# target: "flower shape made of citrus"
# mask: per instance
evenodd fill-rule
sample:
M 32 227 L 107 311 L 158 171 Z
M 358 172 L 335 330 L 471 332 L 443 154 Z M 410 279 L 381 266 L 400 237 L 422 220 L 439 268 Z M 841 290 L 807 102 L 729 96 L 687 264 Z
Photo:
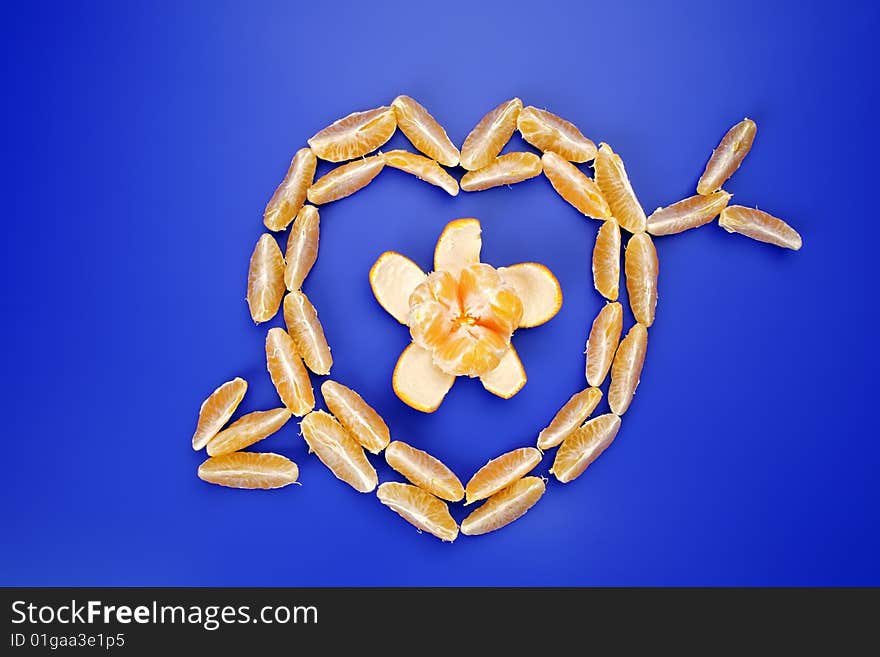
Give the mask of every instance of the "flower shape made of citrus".
M 480 261 L 481 229 L 477 219 L 459 219 L 448 224 L 438 240 L 434 256 L 434 271 L 427 275 L 411 260 L 395 252 L 386 252 L 379 257 L 370 272 L 371 286 L 378 301 L 396 319 L 409 327 L 413 343 L 400 356 L 393 375 L 393 388 L 400 399 L 417 410 L 432 412 L 437 409 L 457 376 L 479 377 L 485 388 L 500 397 L 511 398 L 526 384 L 525 371 L 511 342 L 515 329 L 542 325 L 558 312 L 563 300 L 559 283 L 547 268 L 537 263 L 523 263 L 497 269 Z

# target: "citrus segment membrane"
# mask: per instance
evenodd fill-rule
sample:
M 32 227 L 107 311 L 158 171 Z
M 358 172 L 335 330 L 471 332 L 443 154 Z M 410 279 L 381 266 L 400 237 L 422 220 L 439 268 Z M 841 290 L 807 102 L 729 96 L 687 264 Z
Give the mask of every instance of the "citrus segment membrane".
M 537 445 L 540 450 L 545 451 L 560 444 L 580 426 L 595 409 L 602 397 L 602 391 L 595 387 L 589 387 L 571 396 L 556 414 L 548 426 L 539 433 Z
M 484 116 L 466 138 L 461 149 L 460 163 L 463 168 L 470 171 L 482 168 L 490 164 L 501 151 L 510 139 L 516 127 L 519 114 L 522 108 L 522 102 L 518 97 L 500 104 Z
M 576 167 L 561 156 L 553 152 L 546 152 L 541 159 L 544 174 L 550 182 L 556 192 L 567 202 L 579 211 L 583 215 L 598 219 L 603 219 L 611 216 L 611 211 L 597 184 Z
M 719 189 L 739 167 L 751 148 L 758 128 L 753 120 L 746 118 L 731 128 L 724 136 L 716 149 L 714 149 L 704 171 L 697 184 L 697 193 L 703 195 L 707 195 Z
M 722 190 L 704 195 L 698 195 L 687 198 L 666 207 L 656 209 L 647 219 L 647 231 L 653 235 L 666 235 L 678 233 L 707 224 L 713 220 L 727 205 L 732 195 Z
M 290 291 L 299 289 L 314 265 L 318 256 L 320 219 L 318 210 L 313 206 L 305 204 L 299 212 L 289 234 L 285 255 L 286 265 L 284 276 L 285 286 Z
M 582 163 L 594 159 L 597 151 L 595 144 L 590 139 L 586 138 L 576 126 L 553 113 L 529 105 L 520 111 L 517 121 L 517 127 L 524 140 L 545 153 L 552 152 L 557 154 L 568 161 Z
M 461 178 L 460 188 L 465 191 L 478 191 L 500 186 L 514 184 L 540 175 L 542 170 L 541 159 L 533 153 L 525 152 L 514 152 L 498 157 L 482 168 L 468 172 Z
M 298 478 L 298 468 L 296 464 L 283 456 L 272 453 L 237 452 L 209 458 L 198 467 L 198 477 L 206 482 L 228 487 L 246 489 L 273 489 L 283 487 L 296 482 Z
M 209 441 L 207 445 L 207 453 L 211 456 L 220 456 L 241 450 L 271 435 L 280 429 L 291 418 L 291 412 L 285 408 L 279 408 L 266 411 L 256 411 L 243 416 Z
M 461 526 L 461 533 L 467 535 L 481 535 L 502 528 L 524 515 L 541 497 L 545 491 L 545 484 L 543 478 L 529 476 L 519 480 L 492 496 L 482 505 L 465 518 Z
M 387 142 L 393 135 L 397 126 L 395 113 L 392 107 L 385 106 L 369 110 L 355 112 L 335 122 L 317 133 L 307 141 L 312 150 L 317 157 L 332 162 L 342 162 L 363 156 L 375 150 Z
M 523 477 L 540 463 L 542 456 L 540 451 L 532 446 L 513 450 L 491 460 L 476 472 L 466 485 L 465 490 L 465 505 L 488 497 Z
M 579 477 L 593 461 L 597 459 L 610 445 L 618 433 L 622 420 L 616 415 L 609 413 L 592 419 L 576 430 L 566 438 L 557 452 L 551 471 L 561 483 L 567 483 Z
M 620 256 L 621 238 L 620 229 L 615 220 L 609 219 L 603 223 L 598 232 L 594 245 L 592 256 L 592 270 L 594 286 L 601 295 L 610 301 L 616 301 L 619 294 L 620 266 Z
M 380 173 L 384 166 L 384 159 L 380 154 L 354 161 L 338 167 L 321 177 L 308 189 L 307 197 L 310 202 L 316 205 L 326 204 L 346 197 L 365 187 Z
M 451 221 L 444 228 L 436 244 L 434 252 L 434 271 L 447 271 L 455 277 L 459 276 L 462 268 L 479 262 L 481 251 L 481 225 L 477 219 L 469 218 L 464 218 Z
M 439 498 L 453 502 L 461 500 L 464 496 L 464 488 L 456 475 L 445 465 L 439 460 L 426 452 L 415 448 L 401 441 L 394 441 L 388 445 L 385 451 L 385 458 L 389 466 L 401 474 L 412 483 Z
M 436 120 L 424 107 L 411 97 L 404 95 L 399 95 L 392 103 L 396 117 L 398 127 L 415 147 L 429 158 L 445 166 L 454 167 L 459 164 L 460 154 L 458 149 L 449 138 L 446 132 Z
M 401 324 L 408 325 L 409 321 L 409 307 L 410 296 L 415 288 L 425 281 L 427 275 L 411 260 L 396 252 L 389 251 L 380 255 L 372 267 L 369 274 L 370 286 L 378 303 Z
M 313 409 L 315 405 L 314 394 L 308 374 L 293 340 L 288 333 L 281 328 L 275 327 L 268 331 L 265 346 L 267 362 L 267 368 L 274 386 L 282 402 L 296 417 L 302 417 Z
M 528 262 L 500 268 L 498 272 L 506 283 L 511 286 L 521 300 L 523 311 L 518 327 L 523 328 L 529 328 L 542 325 L 554 317 L 559 311 L 563 302 L 561 286 L 556 278 L 548 268 L 540 263 Z
M 626 282 L 630 306 L 636 321 L 642 324 L 646 327 L 650 327 L 654 322 L 658 293 L 658 286 L 659 263 L 656 251 L 651 238 L 647 233 L 640 233 L 632 236 L 627 244 L 625 256 L 625 264 Z
M 483 387 L 489 392 L 504 399 L 509 399 L 515 395 L 523 388 L 527 381 L 527 377 L 523 366 L 514 347 L 510 345 L 507 352 L 502 358 L 498 366 L 489 372 L 480 376 Z
M 635 324 L 629 331 L 618 347 L 611 369 L 611 382 L 608 394 L 609 405 L 613 413 L 619 416 L 623 416 L 631 402 L 639 383 L 647 348 L 648 331 L 642 324 Z
M 264 211 L 264 224 L 268 230 L 279 231 L 287 227 L 301 209 L 305 201 L 308 187 L 312 184 L 317 165 L 317 159 L 312 151 L 308 148 L 299 149 L 292 159 L 288 170 L 284 178 L 275 191 Z
M 295 345 L 297 351 L 309 369 L 316 374 L 325 375 L 329 374 L 333 362 L 332 355 L 316 310 L 305 294 L 297 289 L 288 293 L 284 301 L 284 318 L 287 329 Z
M 413 175 L 419 179 L 441 188 L 452 196 L 457 196 L 459 192 L 459 186 L 457 180 L 448 173 L 435 161 L 421 155 L 402 150 L 394 150 L 382 154 L 385 164 L 390 167 L 404 171 Z
M 200 450 L 217 434 L 231 417 L 245 395 L 248 385 L 244 379 L 237 377 L 234 379 L 226 382 L 214 390 L 208 398 L 201 405 L 196 429 L 192 439 L 192 446 L 194 450 Z
M 377 493 L 380 502 L 394 511 L 417 528 L 445 541 L 454 541 L 459 532 L 459 528 L 450 514 L 447 505 L 442 501 L 420 488 L 407 484 L 395 482 L 386 482 L 379 486 Z
M 303 437 L 308 445 L 310 452 L 314 452 L 322 463 L 329 468 L 337 478 L 347 483 L 359 492 L 368 493 L 375 489 L 378 482 L 377 473 L 367 459 L 362 448 L 333 416 L 323 411 L 313 411 L 304 417 L 300 425 Z
M 349 433 L 353 437 L 366 449 L 375 455 L 383 450 L 390 442 L 390 432 L 387 425 L 380 415 L 355 391 L 343 385 L 331 380 L 326 380 L 321 386 L 321 393 L 329 410 Z
M 284 276 L 285 264 L 283 255 L 274 237 L 267 233 L 259 238 L 251 257 L 249 266 L 247 292 L 247 301 L 253 321 L 257 324 L 270 320 L 278 311 L 284 291 Z
M 595 174 L 595 180 L 610 208 L 613 216 L 621 227 L 632 233 L 638 233 L 645 231 L 646 221 L 645 214 L 632 187 L 622 160 L 619 155 L 614 152 L 608 144 L 602 143 L 599 148 L 594 164 Z
M 404 403 L 417 410 L 427 413 L 432 413 L 439 407 L 455 380 L 455 376 L 446 373 L 435 365 L 430 352 L 412 342 L 402 353 L 397 362 L 392 377 L 392 386 L 395 393 Z
M 784 221 L 757 209 L 740 206 L 728 206 L 721 213 L 719 225 L 730 233 L 738 233 L 759 241 L 794 250 L 799 250 L 802 246 L 802 239 L 798 232 Z
M 623 321 L 623 312 L 621 304 L 616 301 L 605 305 L 597 315 L 592 324 L 586 347 L 586 377 L 590 386 L 597 387 L 601 386 L 612 364 L 621 336 Z

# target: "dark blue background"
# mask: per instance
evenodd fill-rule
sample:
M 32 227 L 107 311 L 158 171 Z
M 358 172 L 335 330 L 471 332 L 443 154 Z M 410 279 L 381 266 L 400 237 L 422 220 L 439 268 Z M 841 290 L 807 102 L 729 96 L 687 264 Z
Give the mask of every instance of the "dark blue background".
M 763 2 L 732 3 L 308 3 L 8 3 L 2 11 L 3 88 L 4 348 L 0 583 L 26 585 L 880 584 L 876 406 L 877 51 L 878 10 L 869 3 Z M 248 257 L 262 229 L 261 212 L 294 151 L 315 131 L 350 111 L 384 104 L 404 91 L 425 103 L 459 144 L 483 112 L 513 95 L 561 114 L 622 154 L 640 199 L 648 211 L 691 194 L 711 149 L 729 126 L 748 114 L 760 127 L 753 151 L 728 186 L 739 204 L 757 205 L 789 220 L 805 237 L 799 254 L 725 234 L 715 225 L 658 241 L 661 298 L 641 387 L 614 446 L 580 479 L 565 487 L 552 480 L 545 497 L 526 517 L 499 533 L 445 544 L 417 532 L 376 501 L 336 481 L 306 449 L 293 422 L 260 446 L 297 460 L 303 485 L 266 493 L 224 489 L 199 482 L 190 440 L 200 402 L 219 383 L 240 374 L 252 384 L 241 412 L 278 405 L 264 366 L 264 327 L 254 328 L 244 301 Z M 453 199 L 396 171 L 385 171 L 366 191 L 321 210 L 321 253 L 305 289 L 318 308 L 335 355 L 334 377 L 362 392 L 388 420 L 394 436 L 437 454 L 465 479 L 490 457 L 533 441 L 567 396 L 584 386 L 582 346 L 600 301 L 590 282 L 589 256 L 597 226 L 558 199 L 545 179 Z M 498 266 L 531 259 L 547 263 L 563 284 L 565 305 L 552 323 L 514 336 L 530 379 L 522 393 L 507 403 L 487 395 L 476 381 L 459 380 L 438 413 L 427 417 L 405 407 L 390 390 L 391 369 L 409 337 L 374 301 L 366 274 L 379 252 L 394 248 L 428 268 L 435 239 L 446 222 L 464 215 L 483 220 L 485 260 Z

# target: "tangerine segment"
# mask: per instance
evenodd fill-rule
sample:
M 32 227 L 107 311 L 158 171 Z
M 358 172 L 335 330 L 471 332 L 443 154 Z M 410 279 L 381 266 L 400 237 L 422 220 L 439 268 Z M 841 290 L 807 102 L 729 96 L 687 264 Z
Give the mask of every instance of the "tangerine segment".
M 325 375 L 329 374 L 333 362 L 332 355 L 316 310 L 305 294 L 297 289 L 288 293 L 284 301 L 284 318 L 287 329 L 295 345 L 297 351 L 309 369 L 316 374 Z
M 720 214 L 719 225 L 730 233 L 735 232 L 749 237 L 753 239 L 793 250 L 799 250 L 802 246 L 802 239 L 798 232 L 784 221 L 769 214 L 756 209 L 739 206 L 728 206 Z
M 622 330 L 623 316 L 622 305 L 616 301 L 605 305 L 593 321 L 586 346 L 586 377 L 590 386 L 597 387 L 601 386 L 612 364 Z
M 543 172 L 559 195 L 581 213 L 587 216 L 599 219 L 611 217 L 611 211 L 596 183 L 563 157 L 552 151 L 544 153 L 542 160 Z
M 319 179 L 308 189 L 307 197 L 310 202 L 317 205 L 329 203 L 347 197 L 363 188 L 368 184 L 380 173 L 384 166 L 384 159 L 380 154 L 362 159 L 337 167 Z
M 439 460 L 426 452 L 415 448 L 401 441 L 394 441 L 388 445 L 385 451 L 385 458 L 389 466 L 401 474 L 412 483 L 439 498 L 453 502 L 461 500 L 464 496 L 464 488 L 457 476 L 445 465 Z
M 277 313 L 285 289 L 284 280 L 285 261 L 278 244 L 272 236 L 267 233 L 260 237 L 251 256 L 248 275 L 247 301 L 252 318 L 258 324 L 269 320 Z
M 647 348 L 648 330 L 641 324 L 635 324 L 621 342 L 617 350 L 611 369 L 611 382 L 608 394 L 609 405 L 614 414 L 621 416 L 625 413 L 631 402 L 639 383 Z
M 317 157 L 332 162 L 340 162 L 360 157 L 379 148 L 391 138 L 397 127 L 395 112 L 389 105 L 369 110 L 355 112 L 335 122 L 317 133 L 307 141 L 312 150 Z
M 611 412 L 594 418 L 576 430 L 563 442 L 556 455 L 551 471 L 561 483 L 567 483 L 575 479 L 583 473 L 589 465 L 599 457 L 611 443 L 618 433 L 621 423 L 621 418 Z
M 758 128 L 753 120 L 746 118 L 729 129 L 716 149 L 714 149 L 704 171 L 697 184 L 697 192 L 701 195 L 707 195 L 719 189 L 739 167 L 751 148 Z
M 358 393 L 343 385 L 331 380 L 326 380 L 321 387 L 322 396 L 329 410 L 349 433 L 365 448 L 375 455 L 386 448 L 390 440 L 390 432 L 387 425 L 382 418 Z
M 318 209 L 310 205 L 305 205 L 299 212 L 294 222 L 288 239 L 285 257 L 286 263 L 284 278 L 287 289 L 291 291 L 299 289 L 315 263 L 318 256 L 320 219 Z
M 413 261 L 398 253 L 389 251 L 381 254 L 371 268 L 369 275 L 370 285 L 376 299 L 384 309 L 402 324 L 408 325 L 409 321 L 410 295 L 428 277 Z
M 576 126 L 555 114 L 532 106 L 522 108 L 517 121 L 517 127 L 523 137 L 526 141 L 545 153 L 550 152 L 556 153 L 568 161 L 581 163 L 594 159 L 597 151 L 594 142 L 584 136 Z
M 561 287 L 557 279 L 548 268 L 539 263 L 528 262 L 500 268 L 498 272 L 506 283 L 511 286 L 522 302 L 523 312 L 518 327 L 523 328 L 535 327 L 545 323 L 554 317 L 560 310 L 563 300 Z
M 211 456 L 220 456 L 241 450 L 271 435 L 280 429 L 291 418 L 291 413 L 286 407 L 265 411 L 257 411 L 244 415 L 226 429 L 218 433 L 207 443 L 207 453 Z
M 626 282 L 630 305 L 636 321 L 648 328 L 653 324 L 658 296 L 657 288 L 659 269 L 659 263 L 652 239 L 647 233 L 640 233 L 632 236 L 627 244 L 625 256 L 625 264 Z
M 518 117 L 523 105 L 519 98 L 514 98 L 499 105 L 484 116 L 466 138 L 461 149 L 460 163 L 463 168 L 470 171 L 480 169 L 490 164 L 502 150 L 511 137 L 516 127 Z
M 513 450 L 491 460 L 476 472 L 466 485 L 465 490 L 465 505 L 489 497 L 499 491 L 525 476 L 540 463 L 542 456 L 541 452 L 532 446 Z
M 580 426 L 595 409 L 602 397 L 602 391 L 595 387 L 589 387 L 571 396 L 554 417 L 548 426 L 539 433 L 537 445 L 540 450 L 545 451 L 560 444 Z
M 459 164 L 460 156 L 459 150 L 452 142 L 443 128 L 425 108 L 410 96 L 400 95 L 392 102 L 398 126 L 404 134 L 415 147 L 430 158 L 445 166 L 454 167 Z
M 592 256 L 592 270 L 595 289 L 604 297 L 610 301 L 616 301 L 619 294 L 621 236 L 619 227 L 615 220 L 611 219 L 602 223 L 597 235 Z
M 488 533 L 504 527 L 522 516 L 541 498 L 545 491 L 545 484 L 542 478 L 529 476 L 523 478 L 489 498 L 488 501 L 474 511 L 462 522 L 461 533 L 467 535 L 479 535 Z
M 298 417 L 304 416 L 314 408 L 315 402 L 314 394 L 308 374 L 293 340 L 288 333 L 281 328 L 273 327 L 267 334 L 265 347 L 267 360 L 267 368 L 274 386 L 280 398 L 284 404 L 292 413 Z
M 637 233 L 645 231 L 646 221 L 645 214 L 633 190 L 622 160 L 611 148 L 608 144 L 602 143 L 599 148 L 594 164 L 595 174 L 595 180 L 609 206 L 613 215 L 621 227 L 632 233 Z
M 425 531 L 444 541 L 454 541 L 459 532 L 458 526 L 450 514 L 446 504 L 434 496 L 418 487 L 407 484 L 395 482 L 386 482 L 379 486 L 377 494 L 380 501 L 421 531 Z
M 481 382 L 484 388 L 491 393 L 504 399 L 508 399 L 514 396 L 523 388 L 527 381 L 526 373 L 514 347 L 510 345 L 507 352 L 502 358 L 498 366 L 494 369 L 480 377 Z
M 459 192 L 458 182 L 435 161 L 426 157 L 402 150 L 395 150 L 382 154 L 386 165 L 409 173 L 424 181 L 444 189 L 450 196 L 457 196 Z
M 322 463 L 329 468 L 337 478 L 347 483 L 359 492 L 368 493 L 376 488 L 378 481 L 377 473 L 367 459 L 362 448 L 348 433 L 333 416 L 323 411 L 313 411 L 304 417 L 300 425 L 303 437 L 308 445 L 310 452 L 314 452 Z
M 463 176 L 460 185 L 463 191 L 478 191 L 500 186 L 514 184 L 540 175 L 542 168 L 541 160 L 537 155 L 527 152 L 514 152 L 499 157 L 480 169 L 470 171 Z
M 654 235 L 665 235 L 678 233 L 707 224 L 713 220 L 727 205 L 732 195 L 722 190 L 704 195 L 698 195 L 687 198 L 666 207 L 656 209 L 647 219 L 647 231 Z
M 212 457 L 203 462 L 198 469 L 198 477 L 206 482 L 224 486 L 245 489 L 273 489 L 283 487 L 296 482 L 299 474 L 297 465 L 283 456 L 271 453 L 236 452 L 224 455 Z
M 402 401 L 414 409 L 427 413 L 431 413 L 437 410 L 455 380 L 455 376 L 445 373 L 433 363 L 431 352 L 412 342 L 402 353 L 395 366 L 392 379 L 393 390 Z
M 480 262 L 481 244 L 481 226 L 479 220 L 472 218 L 462 218 L 449 222 L 443 230 L 436 244 L 434 254 L 434 271 L 447 271 L 457 278 L 462 268 Z
M 192 438 L 192 445 L 194 450 L 200 450 L 218 433 L 230 418 L 242 400 L 246 392 L 248 385 L 244 379 L 238 377 L 226 382 L 214 390 L 208 398 L 201 404 L 196 430 Z
M 299 149 L 292 159 L 288 170 L 284 178 L 275 191 L 264 210 L 264 224 L 269 230 L 280 231 L 287 227 L 301 209 L 306 198 L 307 190 L 313 181 L 317 165 L 317 159 L 312 151 L 308 148 Z

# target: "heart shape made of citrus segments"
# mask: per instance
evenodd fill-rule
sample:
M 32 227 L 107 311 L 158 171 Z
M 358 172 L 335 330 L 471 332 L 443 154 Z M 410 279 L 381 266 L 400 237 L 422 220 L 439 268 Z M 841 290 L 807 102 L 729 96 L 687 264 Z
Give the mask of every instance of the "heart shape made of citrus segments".
M 243 488 L 277 488 L 298 480 L 298 466 L 282 455 L 241 451 L 275 432 L 294 415 L 303 418 L 299 426 L 310 450 L 339 478 L 365 494 L 376 489 L 379 500 L 418 528 L 446 541 L 494 531 L 520 517 L 543 496 L 546 480 L 529 475 L 547 450 L 558 448 L 550 471 L 561 484 L 575 480 L 614 441 L 639 382 L 656 309 L 659 262 L 651 236 L 669 235 L 705 225 L 718 216 L 723 229 L 797 251 L 802 244 L 799 234 L 783 221 L 756 209 L 728 205 L 732 196 L 721 188 L 750 151 L 757 127 L 747 118 L 729 130 L 712 154 L 697 187 L 697 194 L 646 216 L 631 185 L 621 158 L 605 143 L 598 147 L 567 120 L 514 98 L 489 111 L 469 134 L 459 151 L 436 120 L 415 99 L 399 95 L 391 105 L 350 114 L 317 133 L 294 155 L 287 173 L 265 209 L 264 222 L 269 231 L 282 231 L 292 224 L 284 255 L 271 233 L 262 235 L 251 257 L 247 299 L 253 319 L 258 324 L 274 317 L 283 301 L 286 329 L 271 328 L 266 339 L 267 366 L 284 408 L 248 413 L 224 429 L 248 388 L 240 377 L 221 385 L 202 404 L 192 447 L 207 447 L 209 458 L 199 468 L 199 476 L 210 483 Z M 593 285 L 606 301 L 592 324 L 586 346 L 586 388 L 572 395 L 538 436 L 537 446 L 515 449 L 489 461 L 464 485 L 448 467 L 426 452 L 391 438 L 386 422 L 358 393 L 328 378 L 320 387 L 329 412 L 317 410 L 309 373 L 329 375 L 333 359 L 315 309 L 300 287 L 318 257 L 319 206 L 347 197 L 370 183 L 387 166 L 400 169 L 457 196 L 460 183 L 443 168 L 460 165 L 465 169 L 460 188 L 469 192 L 518 183 L 543 173 L 560 196 L 582 214 L 601 221 L 592 253 Z M 401 400 L 420 411 L 434 412 L 458 375 L 479 377 L 486 390 L 504 399 L 514 396 L 526 382 L 526 372 L 510 341 L 515 330 L 540 325 L 555 316 L 562 304 L 561 288 L 552 273 L 539 263 L 523 263 L 497 269 L 480 261 L 481 229 L 476 218 L 450 221 L 436 245 L 433 272 L 427 273 L 402 254 L 384 252 L 370 270 L 370 283 L 378 303 L 409 330 L 413 341 L 403 352 L 393 373 L 393 389 Z M 624 259 L 625 281 L 634 322 L 623 337 L 623 307 L 618 299 L 621 270 L 621 231 L 629 232 Z M 389 465 L 412 483 L 378 482 L 377 474 L 363 450 L 384 454 Z M 370 155 L 388 142 L 398 127 L 421 154 L 400 150 Z M 446 503 L 485 501 L 458 526 Z M 541 151 L 499 154 L 517 129 L 525 141 Z M 610 372 L 607 394 L 610 412 L 590 418 L 604 394 L 601 389 Z M 318 158 L 341 165 L 315 181 Z M 588 177 L 577 165 L 593 160 L 594 178 Z

